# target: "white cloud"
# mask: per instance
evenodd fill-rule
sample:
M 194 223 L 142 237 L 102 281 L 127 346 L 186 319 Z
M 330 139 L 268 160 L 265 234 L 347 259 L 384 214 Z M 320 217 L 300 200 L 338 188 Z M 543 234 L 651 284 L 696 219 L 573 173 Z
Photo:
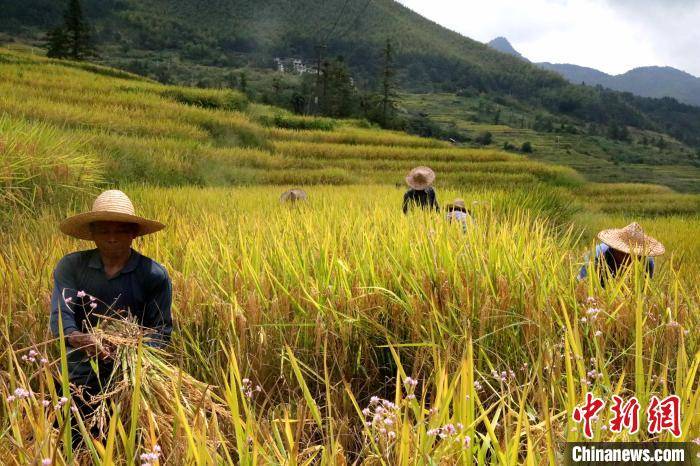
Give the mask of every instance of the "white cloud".
M 675 66 L 700 76 L 700 58 L 694 50 L 700 42 L 700 0 L 479 0 L 400 0 L 401 3 L 428 18 L 476 40 L 487 42 L 497 36 L 506 36 L 518 51 L 531 60 L 570 63 L 596 68 L 616 75 L 638 66 Z

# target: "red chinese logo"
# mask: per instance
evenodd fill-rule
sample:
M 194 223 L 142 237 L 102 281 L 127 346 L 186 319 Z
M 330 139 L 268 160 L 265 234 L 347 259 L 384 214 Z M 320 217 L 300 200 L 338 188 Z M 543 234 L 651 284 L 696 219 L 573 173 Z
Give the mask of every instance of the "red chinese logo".
M 648 424 L 647 430 L 650 435 L 659 434 L 666 430 L 677 438 L 681 436 L 680 397 L 671 395 L 661 400 L 656 396 L 651 396 L 649 405 L 646 411 Z M 639 430 L 639 415 L 641 406 L 637 398 L 633 397 L 626 401 L 615 394 L 612 398 L 613 403 L 609 410 L 614 414 L 608 425 L 611 431 L 615 433 L 620 433 L 626 428 L 630 434 L 636 434 Z M 594 397 L 591 393 L 587 393 L 585 403 L 581 406 L 575 408 L 572 414 L 573 420 L 577 423 L 583 423 L 583 431 L 585 438 L 593 439 L 592 422 L 598 419 L 598 414 L 606 404 L 604 400 Z
M 596 398 L 590 393 L 586 393 L 586 403 L 581 407 L 574 408 L 573 419 L 578 423 L 584 422 L 584 434 L 587 438 L 591 439 L 593 436 L 591 424 L 592 420 L 597 419 L 599 411 L 605 406 L 605 402 L 602 399 Z
M 629 430 L 630 434 L 635 434 L 639 429 L 639 416 L 640 404 L 635 396 L 625 403 L 621 397 L 614 395 L 613 398 L 614 404 L 610 409 L 614 414 L 614 418 L 609 422 L 610 430 L 613 432 L 620 433 L 624 427 Z
M 653 434 L 660 433 L 665 430 L 669 431 L 676 437 L 680 437 L 681 433 L 680 422 L 680 400 L 678 396 L 674 395 L 670 395 L 662 400 L 655 396 L 651 397 L 649 406 L 647 410 L 648 426 L 648 433 Z

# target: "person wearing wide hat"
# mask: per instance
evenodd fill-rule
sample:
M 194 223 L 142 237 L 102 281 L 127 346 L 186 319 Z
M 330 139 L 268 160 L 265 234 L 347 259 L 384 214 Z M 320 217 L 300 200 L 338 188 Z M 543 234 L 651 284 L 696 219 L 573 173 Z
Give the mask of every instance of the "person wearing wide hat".
M 645 262 L 645 269 L 650 278 L 654 276 L 655 264 L 654 257 L 664 254 L 665 248 L 659 241 L 645 234 L 640 225 L 636 223 L 632 223 L 625 227 L 618 229 L 607 229 L 598 233 L 597 237 L 601 242 L 595 248 L 594 265 L 600 277 L 601 285 L 605 286 L 605 282 L 608 276 L 614 277 L 628 266 L 634 257 L 642 258 Z M 586 262 L 580 270 L 577 279 L 582 280 L 588 276 L 587 263 L 590 256 L 586 256 Z
M 293 204 L 299 201 L 305 201 L 308 197 L 305 191 L 301 189 L 295 188 L 284 192 L 280 197 L 280 201 L 284 203 L 288 203 Z
M 453 202 L 448 204 L 445 206 L 446 218 L 449 223 L 457 223 L 461 225 L 463 232 L 467 232 L 468 225 L 472 220 L 471 214 L 466 207 L 464 200 L 460 198 L 456 198 Z
M 424 166 L 419 166 L 410 171 L 405 180 L 409 187 L 404 195 L 403 202 L 403 214 L 408 213 L 409 209 L 414 206 L 424 209 L 439 211 L 435 190 L 431 187 L 435 179 L 435 174 L 432 169 Z
M 112 368 L 110 348 L 103 348 L 90 332 L 101 316 L 117 316 L 132 315 L 147 331 L 146 344 L 163 347 L 169 339 L 172 329 L 171 305 L 172 287 L 168 273 L 162 265 L 132 249 L 131 245 L 135 238 L 157 232 L 166 226 L 161 223 L 137 215 L 130 199 L 121 191 L 109 190 L 100 194 L 93 203 L 92 210 L 66 218 L 58 225 L 61 232 L 74 238 L 95 242 L 95 248 L 71 253 L 61 259 L 54 270 L 50 314 L 50 328 L 55 337 L 59 336 L 59 317 L 62 327 L 68 353 L 68 376 L 71 383 L 81 388 L 83 395 L 94 396 L 103 390 Z M 76 401 L 83 415 L 91 413 L 90 405 Z M 93 370 L 91 362 L 97 362 L 99 375 Z

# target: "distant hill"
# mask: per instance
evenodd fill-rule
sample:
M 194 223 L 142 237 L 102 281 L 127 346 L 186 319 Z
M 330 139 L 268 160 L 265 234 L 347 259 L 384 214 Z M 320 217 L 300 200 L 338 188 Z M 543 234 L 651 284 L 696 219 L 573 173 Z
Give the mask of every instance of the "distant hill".
M 655 98 L 672 97 L 681 102 L 700 107 L 700 78 L 672 67 L 659 67 L 653 66 L 636 68 L 620 75 L 611 75 L 592 68 L 571 64 L 558 64 L 545 62 L 535 64 L 544 69 L 556 72 L 572 83 L 576 84 L 599 85 L 622 92 L 630 92 L 636 95 Z M 505 37 L 499 37 L 486 44 L 494 49 L 507 54 L 527 60 L 512 45 Z
M 504 37 L 497 37 L 488 43 L 487 45 L 496 50 L 500 52 L 508 54 L 524 60 L 529 61 L 513 47 L 511 43 Z
M 610 127 L 633 127 L 664 132 L 684 142 L 700 148 L 700 108 L 681 105 L 675 102 L 650 101 L 637 97 L 590 87 L 574 86 L 558 75 L 442 27 L 392 0 L 151 0 L 102 0 L 82 3 L 93 28 L 102 63 L 171 83 L 195 84 L 208 87 L 231 86 L 231 72 L 251 68 L 275 70 L 275 57 L 297 58 L 313 68 L 320 54 L 325 58 L 342 57 L 349 67 L 358 89 L 365 91 L 378 89 L 383 62 L 383 49 L 388 38 L 393 42 L 396 79 L 402 90 L 414 92 L 443 92 L 485 96 L 490 99 L 510 99 L 533 116 L 542 112 L 554 114 L 587 131 L 605 132 Z M 53 0 L 0 0 L 0 33 L 25 41 L 40 41 L 47 30 L 61 22 L 64 2 Z

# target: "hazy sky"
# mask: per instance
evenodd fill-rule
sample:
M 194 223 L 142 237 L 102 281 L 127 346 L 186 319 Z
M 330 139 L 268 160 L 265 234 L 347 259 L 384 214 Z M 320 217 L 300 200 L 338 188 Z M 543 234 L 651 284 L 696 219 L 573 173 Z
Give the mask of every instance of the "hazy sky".
M 401 3 L 424 16 L 444 26 L 481 42 L 487 42 L 498 36 L 505 36 L 521 54 L 533 61 L 547 61 L 557 63 L 569 63 L 596 68 L 607 73 L 618 74 L 639 66 L 673 66 L 700 77 L 700 0 L 397 0 Z

